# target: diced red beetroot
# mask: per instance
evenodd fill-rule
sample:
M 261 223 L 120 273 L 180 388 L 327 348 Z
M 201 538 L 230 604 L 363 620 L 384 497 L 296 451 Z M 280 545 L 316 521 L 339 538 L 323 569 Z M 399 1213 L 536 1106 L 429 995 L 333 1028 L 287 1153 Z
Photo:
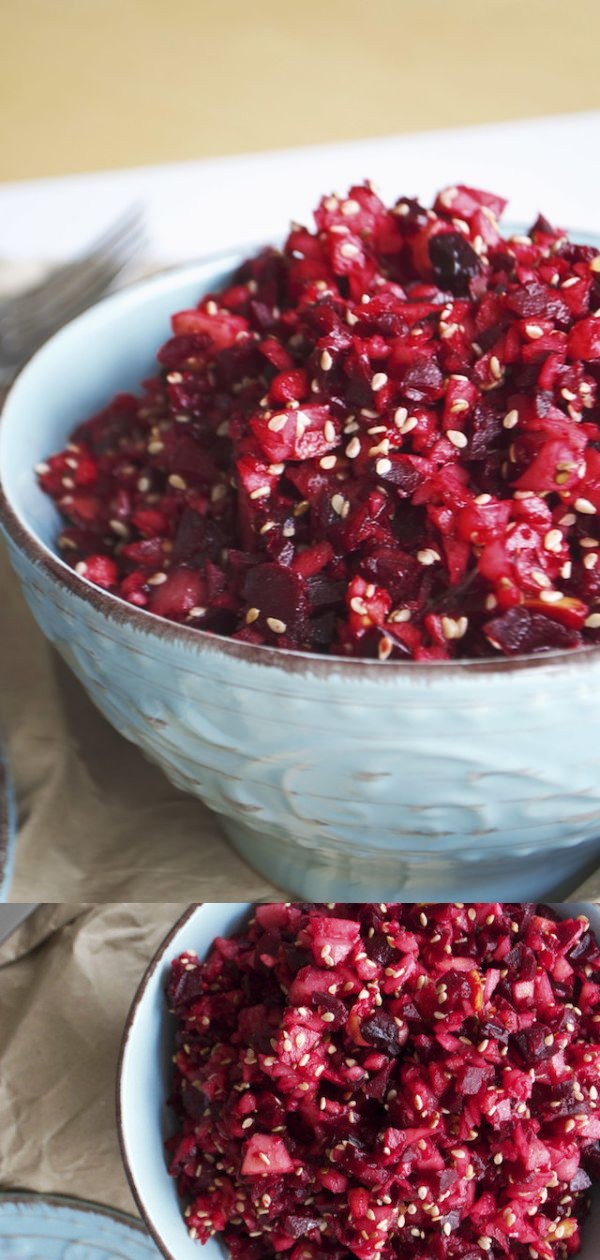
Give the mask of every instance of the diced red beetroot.
M 217 351 L 223 350 L 235 344 L 237 336 L 248 329 L 247 319 L 224 312 L 212 315 L 205 310 L 195 309 L 177 313 L 172 318 L 173 330 L 176 336 L 194 334 L 205 334 L 210 340 Z
M 345 920 L 338 918 L 313 918 L 311 923 L 310 932 L 314 957 L 318 965 L 324 962 L 326 966 L 334 966 L 347 959 L 348 955 L 358 946 L 360 939 L 360 931 L 359 924 L 354 920 Z
M 250 421 L 250 426 L 264 452 L 271 461 L 276 462 L 283 460 L 305 460 L 319 457 L 334 449 L 339 443 L 339 427 L 332 420 L 327 407 L 308 406 L 297 410 L 287 411 L 259 417 Z
M 90 581 L 101 587 L 108 589 L 116 586 L 118 579 L 118 570 L 115 561 L 109 556 L 98 554 L 91 554 L 77 565 L 77 571 Z
M 233 1260 L 270 1260 L 283 1252 L 295 1260 L 471 1260 L 484 1255 L 511 1260 L 560 1260 L 577 1253 L 592 1179 L 600 1177 L 600 1032 L 600 950 L 583 918 L 559 921 L 547 907 L 511 904 L 296 904 L 259 906 L 246 931 L 216 941 L 205 962 L 188 952 L 172 962 L 167 997 L 178 1022 L 172 1099 L 179 1130 L 166 1144 L 191 1237 L 204 1242 L 218 1232 Z
M 294 1165 L 283 1141 L 280 1137 L 270 1134 L 254 1134 L 247 1143 L 241 1168 L 241 1175 L 250 1177 L 259 1176 L 277 1177 L 293 1173 Z
M 158 584 L 152 585 L 149 600 L 151 610 L 158 615 L 175 619 L 183 618 L 195 608 L 202 607 L 205 594 L 205 586 L 202 576 L 197 572 L 183 567 L 172 571 Z
M 461 185 L 442 190 L 430 211 L 409 197 L 389 208 L 366 183 L 353 186 L 345 198 L 324 196 L 315 213 L 315 230 L 294 225 L 282 252 L 268 248 L 245 262 L 222 290 L 173 315 L 173 335 L 158 353 L 157 373 L 142 384 L 139 396 L 123 394 L 76 429 L 67 447 L 38 467 L 39 480 L 65 520 L 58 545 L 77 572 L 138 607 L 243 642 L 321 653 L 423 661 L 568 650 L 600 641 L 600 570 L 579 545 L 600 512 L 599 308 L 598 250 L 577 244 L 539 215 L 528 236 L 504 237 L 498 223 L 506 202 L 495 194 Z M 256 586 L 266 574 L 265 598 Z
M 593 361 L 600 359 L 600 320 L 596 318 L 585 318 L 576 322 L 569 333 L 568 344 L 569 357 L 573 359 Z

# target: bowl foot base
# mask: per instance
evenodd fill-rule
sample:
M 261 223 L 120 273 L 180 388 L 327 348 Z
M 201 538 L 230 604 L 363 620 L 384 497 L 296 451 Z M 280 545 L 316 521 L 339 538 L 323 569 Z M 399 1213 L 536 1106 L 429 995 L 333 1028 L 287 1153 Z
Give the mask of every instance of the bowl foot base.
M 356 853 L 325 841 L 321 847 L 310 847 L 288 835 L 278 836 L 257 830 L 238 820 L 222 818 L 222 825 L 231 844 L 253 869 L 284 891 L 301 899 L 324 901 L 333 900 L 419 901 L 424 900 L 493 901 L 563 900 L 600 864 L 600 838 L 585 839 L 574 845 L 548 844 L 545 850 L 532 852 L 514 842 L 506 854 L 496 849 L 486 853 L 484 841 L 476 855 L 416 854 L 404 855 L 382 850 L 370 854 Z

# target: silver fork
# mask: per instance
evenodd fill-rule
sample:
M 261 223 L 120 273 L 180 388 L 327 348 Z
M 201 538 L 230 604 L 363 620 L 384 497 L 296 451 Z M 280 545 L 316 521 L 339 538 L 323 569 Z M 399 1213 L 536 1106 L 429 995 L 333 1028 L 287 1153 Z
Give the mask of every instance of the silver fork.
M 8 298 L 0 304 L 0 374 L 9 375 L 51 334 L 98 299 L 139 253 L 144 241 L 143 215 L 138 207 L 132 207 L 95 241 L 87 251 L 72 262 L 54 268 L 44 280 L 23 292 Z

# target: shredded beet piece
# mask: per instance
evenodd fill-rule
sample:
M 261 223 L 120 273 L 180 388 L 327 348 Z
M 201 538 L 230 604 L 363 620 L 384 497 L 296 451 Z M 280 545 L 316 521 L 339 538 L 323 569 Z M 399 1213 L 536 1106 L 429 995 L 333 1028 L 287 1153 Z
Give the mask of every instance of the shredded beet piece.
M 267 1260 L 283 1252 L 291 1260 L 448 1260 L 561 1260 L 577 1253 L 592 1179 L 600 1177 L 600 951 L 585 917 L 560 921 L 548 907 L 522 904 L 407 905 L 261 905 L 247 930 L 230 939 L 217 939 L 205 962 L 189 950 L 172 963 L 167 1000 L 177 1019 L 173 1105 L 179 1132 L 167 1142 L 171 1172 L 186 1203 L 184 1216 L 191 1236 L 203 1242 L 220 1232 L 233 1260 Z
M 347 198 L 325 197 L 315 211 L 315 231 L 294 225 L 282 253 L 269 248 L 242 265 L 228 287 L 173 317 L 173 336 L 158 354 L 159 369 L 138 397 L 123 394 L 75 430 L 71 444 L 38 468 L 40 484 L 55 500 L 66 523 L 58 544 L 77 572 L 134 605 L 183 624 L 256 644 L 379 659 L 439 660 L 568 649 L 600 641 L 600 256 L 595 248 L 576 244 L 540 216 L 527 236 L 502 236 L 497 223 L 506 203 L 498 196 L 461 186 L 442 191 L 431 210 L 404 198 L 388 209 L 367 183 L 351 189 Z

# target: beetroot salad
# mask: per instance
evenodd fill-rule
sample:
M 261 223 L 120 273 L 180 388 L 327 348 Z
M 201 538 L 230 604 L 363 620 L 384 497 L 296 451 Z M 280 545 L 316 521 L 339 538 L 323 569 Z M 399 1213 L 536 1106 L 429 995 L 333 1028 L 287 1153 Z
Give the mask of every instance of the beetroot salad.
M 358 657 L 428 660 L 535 653 L 600 642 L 600 254 L 539 217 L 527 235 L 503 235 L 498 224 L 506 203 L 497 195 L 460 186 L 443 190 L 430 210 L 408 197 L 387 208 L 368 183 L 320 201 L 313 231 L 294 224 L 282 252 L 268 248 L 241 266 L 228 286 L 173 316 L 173 336 L 158 353 L 158 370 L 137 395 L 123 394 L 76 429 L 67 448 L 37 468 L 42 487 L 53 497 L 65 521 L 58 545 L 77 572 L 131 604 L 185 625 L 256 644 Z
M 173 1105 L 178 1131 L 166 1144 L 189 1234 L 203 1243 L 219 1232 L 233 1260 L 396 1260 L 560 1260 L 577 1254 L 592 1180 L 600 1177 L 600 952 L 585 917 L 560 921 L 547 906 L 496 904 L 262 905 L 244 933 L 216 940 L 206 962 L 189 950 L 173 962 L 168 985 L 168 1003 L 177 1020 Z

